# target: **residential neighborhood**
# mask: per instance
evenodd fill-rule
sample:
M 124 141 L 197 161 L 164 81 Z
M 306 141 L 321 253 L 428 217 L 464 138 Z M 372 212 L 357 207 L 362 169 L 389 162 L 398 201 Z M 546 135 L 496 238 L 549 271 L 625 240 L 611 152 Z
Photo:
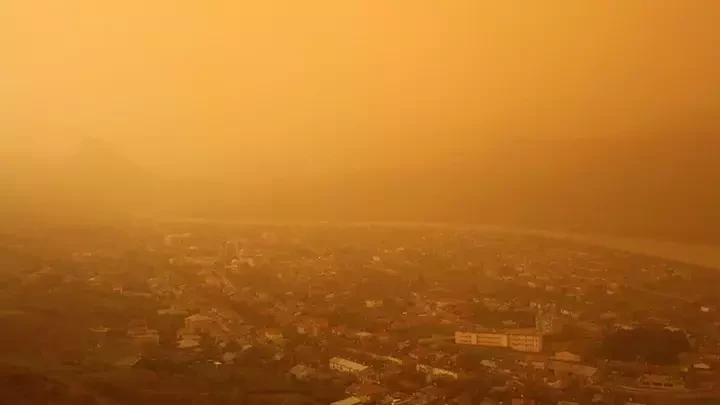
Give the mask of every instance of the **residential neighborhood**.
M 465 228 L 376 225 L 252 225 L 164 224 L 153 229 L 138 228 L 127 234 L 85 234 L 69 231 L 62 242 L 49 247 L 39 235 L 15 242 L 4 254 L 5 266 L 14 272 L 3 272 L 0 361 L 10 364 L 41 364 L 67 379 L 70 375 L 96 397 L 121 400 L 180 401 L 181 397 L 208 404 L 376 404 L 380 405 L 479 404 L 702 404 L 720 397 L 720 313 L 720 297 L 713 291 L 720 274 L 710 269 L 603 248 L 540 237 Z

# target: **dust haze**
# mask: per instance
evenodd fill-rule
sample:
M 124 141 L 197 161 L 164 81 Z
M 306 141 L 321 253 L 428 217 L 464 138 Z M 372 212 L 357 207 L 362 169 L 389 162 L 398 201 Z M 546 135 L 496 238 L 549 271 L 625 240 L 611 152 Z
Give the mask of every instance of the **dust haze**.
M 720 1 L 716 0 L 193 0 L 0 0 L 0 404 L 5 405 L 446 405 L 705 405 L 720 402 Z
M 69 220 L 167 216 L 269 219 L 443 221 L 514 226 L 700 242 L 720 241 L 720 170 L 717 165 L 720 83 L 717 79 L 720 6 L 707 1 L 627 2 L 559 2 L 504 5 L 473 1 L 330 2 L 271 2 L 256 4 L 127 1 L 111 4 L 79 0 L 62 4 L 33 0 L 0 4 L 0 65 L 3 210 L 13 217 L 42 215 Z

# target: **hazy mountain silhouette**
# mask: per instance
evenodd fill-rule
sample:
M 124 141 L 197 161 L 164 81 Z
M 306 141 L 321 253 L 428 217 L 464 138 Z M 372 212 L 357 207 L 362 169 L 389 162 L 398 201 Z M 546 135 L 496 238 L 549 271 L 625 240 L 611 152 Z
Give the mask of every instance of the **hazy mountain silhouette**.
M 94 138 L 90 137 L 83 140 L 76 149 L 66 161 L 66 164 L 73 167 L 78 170 L 87 170 L 102 171 L 103 175 L 111 175 L 136 176 L 143 173 L 142 168 L 126 156 L 122 154 L 108 141 L 98 138 Z
M 31 155 L 16 157 L 11 164 L 4 165 L 6 172 L 13 173 L 2 180 L 7 196 L 3 209 L 5 213 L 34 216 L 37 220 L 54 219 L 89 222 L 128 217 L 132 213 L 152 201 L 153 178 L 148 173 L 117 150 L 110 143 L 94 138 L 87 138 L 67 157 L 54 161 L 47 161 L 35 158 Z
M 86 218 L 110 216 L 128 216 L 152 203 L 153 198 L 154 180 L 150 173 L 137 164 L 106 141 L 94 138 L 87 138 L 79 146 L 58 168 L 59 177 L 56 182 L 65 192 L 61 203 L 70 208 L 79 207 Z

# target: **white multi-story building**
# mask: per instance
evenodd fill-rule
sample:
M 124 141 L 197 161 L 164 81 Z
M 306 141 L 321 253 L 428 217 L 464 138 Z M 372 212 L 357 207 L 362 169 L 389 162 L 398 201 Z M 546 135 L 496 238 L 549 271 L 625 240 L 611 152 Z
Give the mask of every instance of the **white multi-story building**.
M 490 347 L 508 347 L 508 335 L 504 333 L 477 333 L 475 337 L 476 345 Z
M 467 332 L 462 332 L 456 331 L 455 334 L 455 343 L 457 344 L 472 345 L 476 345 L 476 335 L 475 333 Z
M 508 347 L 517 351 L 538 353 L 538 352 L 542 351 L 543 343 L 543 338 L 541 334 L 535 333 L 512 333 L 508 335 Z
M 455 343 L 459 344 L 483 346 L 488 347 L 508 347 L 508 335 L 505 333 L 497 333 L 483 332 L 479 333 L 467 332 L 455 332 Z
M 329 365 L 330 369 L 335 370 L 340 372 L 351 373 L 358 373 L 363 371 L 369 368 L 368 366 L 349 360 L 339 357 L 334 357 L 329 360 Z
M 534 331 L 516 330 L 512 331 L 484 332 L 477 333 L 469 332 L 455 332 L 455 343 L 460 344 L 481 346 L 488 347 L 497 347 L 510 348 L 514 350 L 526 352 L 540 352 L 542 349 L 542 336 Z

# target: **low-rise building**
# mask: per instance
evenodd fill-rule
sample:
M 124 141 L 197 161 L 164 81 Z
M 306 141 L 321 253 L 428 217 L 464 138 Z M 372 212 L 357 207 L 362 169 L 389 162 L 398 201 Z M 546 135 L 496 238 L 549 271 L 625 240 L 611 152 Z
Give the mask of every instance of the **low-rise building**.
M 498 367 L 496 361 L 492 360 L 484 359 L 480 361 L 480 365 L 493 369 L 495 369 Z
M 678 389 L 685 389 L 685 383 L 683 379 L 676 376 L 653 374 L 645 374 L 637 379 L 638 386 L 646 388 L 663 389 L 667 390 Z
M 157 330 L 148 328 L 146 322 L 143 320 L 133 320 L 127 333 L 133 342 L 138 345 L 159 345 L 159 333 Z
M 562 361 L 550 361 L 548 364 L 547 369 L 559 376 L 564 376 L 568 375 L 577 377 L 584 381 L 589 382 L 597 379 L 598 368 L 582 364 L 561 362 Z
M 122 359 L 115 363 L 116 366 L 121 367 L 132 367 L 139 363 L 142 358 L 142 356 L 138 354 L 137 354 Z
M 451 370 L 435 367 L 423 364 L 417 364 L 416 369 L 418 371 L 426 374 L 432 377 L 442 377 L 454 379 L 459 379 L 459 374 Z
M 365 306 L 368 308 L 382 308 L 384 305 L 384 301 L 382 300 L 366 300 L 365 302 Z
M 348 387 L 345 392 L 347 394 L 359 398 L 364 402 L 376 401 L 381 399 L 387 394 L 388 390 L 382 386 L 378 384 L 370 382 L 359 382 Z
M 511 405 L 535 405 L 536 403 L 537 402 L 533 399 L 527 398 L 512 398 L 511 401 Z
M 275 342 L 282 341 L 283 337 L 283 335 L 282 331 L 275 329 L 265 329 L 263 333 L 263 337 L 267 340 L 273 342 Z
M 334 357 L 329 360 L 329 365 L 330 369 L 335 370 L 340 372 L 351 373 L 359 373 L 369 368 L 368 366 L 346 359 L 339 357 Z
M 306 380 L 310 378 L 315 372 L 313 368 L 306 366 L 302 364 L 297 364 L 288 371 L 289 375 L 299 380 Z
M 185 318 L 185 329 L 192 331 L 195 333 L 204 332 L 208 329 L 210 325 L 214 323 L 213 319 L 207 315 L 195 314 Z
M 177 342 L 177 347 L 181 349 L 195 348 L 199 346 L 200 345 L 200 341 L 199 340 L 183 338 Z
M 554 358 L 561 361 L 572 362 L 580 362 L 582 357 L 578 354 L 574 353 L 570 351 L 561 351 L 555 353 Z
M 145 345 L 154 346 L 159 344 L 159 334 L 157 330 L 148 329 L 145 333 L 135 334 L 130 335 L 133 342 L 138 345 L 145 346 Z
M 355 405 L 363 403 L 362 399 L 352 396 L 347 398 L 331 403 L 331 405 Z
M 441 401 L 445 399 L 447 395 L 446 391 L 438 387 L 434 386 L 428 386 L 414 393 L 413 396 L 417 401 L 415 403 L 423 405 Z

